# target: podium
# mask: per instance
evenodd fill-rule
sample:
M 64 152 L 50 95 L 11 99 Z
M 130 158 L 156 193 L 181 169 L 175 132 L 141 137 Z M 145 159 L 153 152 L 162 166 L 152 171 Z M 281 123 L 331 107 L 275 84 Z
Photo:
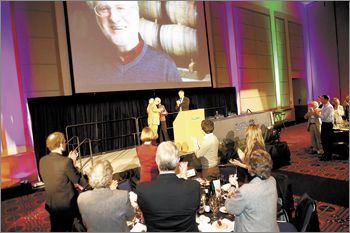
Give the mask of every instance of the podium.
M 205 109 L 198 109 L 196 110 L 180 111 L 177 116 L 173 123 L 174 133 L 174 141 L 176 145 L 180 144 L 182 145 L 187 144 L 188 148 L 188 151 L 194 151 L 194 146 L 192 138 L 193 137 L 197 138 L 200 144 L 201 144 L 203 140 L 204 134 L 201 128 L 201 122 L 205 119 L 204 110 Z

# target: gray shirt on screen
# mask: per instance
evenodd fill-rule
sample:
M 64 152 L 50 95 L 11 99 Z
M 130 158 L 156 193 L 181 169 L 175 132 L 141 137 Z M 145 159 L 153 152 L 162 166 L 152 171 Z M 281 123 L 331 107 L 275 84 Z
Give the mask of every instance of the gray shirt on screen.
M 110 72 L 113 71 L 113 74 L 107 73 L 99 78 L 97 78 L 94 82 L 99 84 L 118 83 L 146 83 L 169 82 L 183 82 L 179 74 L 175 63 L 170 56 L 163 52 L 155 49 L 145 43 L 140 54 L 133 60 L 127 64 L 123 64 L 119 61 L 114 64 L 104 64 L 103 69 Z

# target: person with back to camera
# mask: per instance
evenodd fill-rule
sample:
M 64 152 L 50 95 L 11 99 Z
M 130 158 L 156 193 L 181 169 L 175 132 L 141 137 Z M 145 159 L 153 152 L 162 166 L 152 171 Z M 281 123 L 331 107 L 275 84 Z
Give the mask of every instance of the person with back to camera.
M 81 193 L 78 198 L 78 205 L 82 216 L 83 222 L 87 229 L 87 231 L 100 232 L 125 232 L 129 231 L 126 222 L 132 220 L 135 214 L 130 202 L 128 190 L 117 190 L 118 182 L 112 180 L 113 172 L 113 168 L 108 160 L 100 160 L 95 163 L 89 174 L 89 182 L 93 190 Z
M 157 167 L 157 165 L 155 159 L 157 148 L 157 146 L 153 145 L 152 144 L 152 140 L 154 140 L 155 135 L 152 129 L 148 127 L 144 127 L 142 131 L 141 136 L 141 141 L 144 143 L 136 148 L 137 155 L 139 159 L 140 163 L 140 183 L 146 182 L 150 182 L 151 181 L 157 177 L 159 173 Z
M 106 38 L 116 46 L 116 64 L 113 64 L 114 75 L 110 78 L 109 83 L 117 82 L 122 83 L 169 82 L 182 82 L 175 63 L 168 55 L 146 44 L 139 33 L 139 23 L 140 19 L 138 1 L 88 1 L 87 4 L 94 12 L 96 16 L 96 20 L 99 27 Z
M 148 115 L 147 122 L 148 126 L 150 127 L 152 120 L 152 115 L 151 111 L 153 102 L 154 102 L 154 98 L 150 98 L 148 102 L 147 110 L 146 110 Z
M 189 110 L 190 99 L 187 97 L 185 97 L 185 92 L 182 90 L 181 90 L 178 92 L 179 98 L 176 102 L 176 110 L 181 111 L 185 111 Z
M 228 212 L 235 215 L 235 232 L 279 232 L 279 228 L 277 224 L 277 198 L 278 198 L 276 185 L 276 181 L 273 176 L 271 176 L 272 163 L 271 156 L 265 151 L 260 149 L 253 151 L 247 164 L 248 172 L 253 178 L 250 182 L 239 187 L 236 181 L 236 187 L 235 191 L 229 193 L 225 203 L 225 206 Z
M 250 124 L 246 130 L 245 137 L 246 145 L 245 149 L 243 153 L 240 149 L 238 151 L 239 159 L 237 159 L 229 160 L 230 163 L 235 165 L 241 168 L 242 172 L 243 173 L 239 172 L 239 179 L 245 179 L 243 180 L 249 179 L 251 178 L 248 172 L 247 171 L 247 165 L 249 161 L 251 154 L 256 150 L 266 150 L 264 138 L 263 138 L 261 129 L 258 125 L 254 124 Z M 241 175 L 242 173 L 243 177 Z
M 155 135 L 157 135 L 158 138 L 158 127 L 160 123 L 160 113 L 162 110 L 158 108 L 158 104 L 160 103 L 160 98 L 156 97 L 152 103 L 150 105 L 148 110 L 149 126 L 153 131 Z
M 49 135 L 46 140 L 46 145 L 50 152 L 49 154 L 41 158 L 39 162 L 39 166 L 40 174 L 45 184 L 46 199 L 45 208 L 49 213 L 51 227 L 51 231 L 72 231 L 73 222 L 75 218 L 80 219 L 80 216 L 77 203 L 78 192 L 75 187 L 80 187 L 80 189 L 85 189 L 89 187 L 87 182 L 85 179 L 74 166 L 74 164 L 78 155 L 76 151 L 71 151 L 67 157 L 62 155 L 66 148 L 66 141 L 63 133 L 59 132 L 54 132 Z
M 160 119 L 161 129 L 159 134 L 160 138 L 160 142 L 167 141 L 171 140 L 170 139 L 168 135 L 167 128 L 166 117 L 168 114 L 168 113 L 164 105 L 161 104 L 161 99 L 159 98 L 158 97 L 159 101 L 158 108 L 160 111 Z
M 323 152 L 321 141 L 321 128 L 320 111 L 321 111 L 318 107 L 318 102 L 316 101 L 312 101 L 310 105 L 310 107 L 308 111 L 304 116 L 304 118 L 308 120 L 308 121 L 307 131 L 309 132 L 311 141 L 311 149 L 310 153 L 316 153 L 320 155 L 324 153 Z
M 198 140 L 194 140 L 194 148 L 195 146 L 194 152 L 195 156 L 200 159 L 202 167 L 202 178 L 206 178 L 209 176 L 213 176 L 217 177 L 220 173 L 218 166 L 220 160 L 218 154 L 219 142 L 217 138 L 213 133 L 214 129 L 214 123 L 210 120 L 203 120 L 201 123 L 202 130 L 205 134 L 203 141 L 201 145 L 198 144 Z
M 175 171 L 179 163 L 180 158 L 178 150 L 173 142 L 167 141 L 159 144 L 156 155 L 156 161 L 159 172 L 159 176 L 151 182 L 139 184 L 136 188 L 137 199 L 135 198 L 143 214 L 147 230 L 151 232 L 160 231 L 170 231 L 174 232 L 177 231 L 184 232 L 189 231 L 194 232 L 199 230 L 196 223 L 196 213 L 200 204 L 200 186 L 199 182 L 192 180 L 187 180 L 177 177 Z

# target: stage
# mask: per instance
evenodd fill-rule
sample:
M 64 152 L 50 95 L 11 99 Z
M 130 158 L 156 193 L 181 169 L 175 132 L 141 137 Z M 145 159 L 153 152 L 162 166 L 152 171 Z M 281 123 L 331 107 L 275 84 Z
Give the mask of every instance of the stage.
M 113 173 L 120 173 L 132 169 L 140 167 L 139 160 L 136 153 L 136 147 L 126 149 L 113 151 L 109 152 L 105 152 L 101 154 L 96 154 L 91 157 L 86 155 L 81 159 L 82 169 L 83 174 L 87 174 L 92 166 L 92 160 L 94 164 L 95 162 L 102 160 L 108 160 L 111 164 L 113 168 Z M 189 161 L 189 166 L 197 168 L 196 169 L 200 167 L 200 163 L 197 159 L 193 158 L 193 152 L 180 152 L 181 161 Z M 80 170 L 80 160 L 78 158 L 76 165 Z
M 136 152 L 136 147 L 131 148 L 109 152 L 105 152 L 101 154 L 96 154 L 92 156 L 92 160 L 90 156 L 85 156 L 81 159 L 82 169 L 83 174 L 87 174 L 90 169 L 92 165 L 92 162 L 95 163 L 98 161 L 103 160 L 108 160 L 111 164 L 113 168 L 114 173 L 124 172 L 124 171 L 135 168 L 140 167 L 139 159 L 138 158 Z M 76 165 L 79 169 L 81 168 L 80 164 L 80 160 L 78 159 L 76 163 Z

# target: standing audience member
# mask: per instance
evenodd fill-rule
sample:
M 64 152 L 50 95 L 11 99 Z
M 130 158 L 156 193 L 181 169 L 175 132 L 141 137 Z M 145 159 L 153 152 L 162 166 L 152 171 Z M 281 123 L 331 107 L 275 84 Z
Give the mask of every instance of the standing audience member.
M 147 127 L 146 127 L 142 129 L 141 137 L 141 141 L 144 143 L 136 148 L 137 155 L 139 159 L 140 163 L 140 171 L 141 169 L 140 176 L 140 182 L 149 182 L 155 178 L 159 173 L 158 172 L 157 163 L 156 165 L 155 159 L 157 148 L 158 147 L 152 144 L 153 139 L 154 141 L 155 135 L 151 128 Z
M 129 231 L 126 221 L 131 220 L 135 214 L 129 200 L 129 196 L 128 191 L 116 189 L 118 184 L 117 182 L 112 180 L 113 168 L 108 160 L 100 160 L 95 163 L 89 174 L 89 183 L 93 189 L 92 190 L 81 193 L 77 199 L 80 212 L 82 216 L 83 222 L 88 231 L 97 232 L 125 232 Z
M 51 231 L 59 232 L 72 231 L 73 222 L 75 218 L 80 218 L 79 210 L 77 204 L 78 191 L 76 190 L 75 186 L 79 186 L 84 189 L 88 187 L 88 183 L 74 166 L 78 153 L 75 151 L 71 151 L 67 157 L 62 155 L 66 148 L 66 142 L 63 133 L 59 132 L 54 132 L 49 135 L 46 140 L 46 145 L 50 152 L 49 154 L 41 158 L 39 164 L 40 173 L 44 183 L 45 183 L 46 201 L 45 208 L 49 213 L 51 227 Z
M 344 113 L 344 109 L 342 105 L 340 105 L 340 102 L 338 98 L 336 97 L 335 96 L 332 100 L 332 104 L 334 109 L 334 124 L 341 124 L 343 122 L 343 118 L 341 118 L 345 115 Z
M 236 189 L 235 192 L 229 192 L 227 200 L 226 198 L 225 206 L 228 212 L 235 215 L 235 232 L 279 232 L 276 216 L 277 210 L 277 197 L 276 180 L 271 176 L 272 162 L 270 155 L 265 150 L 257 150 L 251 153 L 247 166 L 249 174 L 254 177 L 250 182 Z
M 349 96 L 346 96 L 345 100 L 344 100 L 343 105 L 345 116 L 345 118 L 348 122 L 349 120 Z
M 156 160 L 160 174 L 156 179 L 148 183 L 143 183 L 137 186 L 136 190 L 137 198 L 137 202 L 143 214 L 147 230 L 151 232 L 160 231 L 164 232 L 169 231 L 173 232 L 178 231 L 183 232 L 190 231 L 194 232 L 199 230 L 196 223 L 196 211 L 198 210 L 200 202 L 200 184 L 196 181 L 179 178 L 174 174 L 180 159 L 177 148 L 173 142 L 167 141 L 160 144 L 157 149 Z
M 322 109 L 323 106 L 322 101 L 322 95 L 321 95 L 317 97 L 317 100 L 319 107 L 317 108 Z
M 311 153 L 323 154 L 322 146 L 321 141 L 321 128 L 320 109 L 318 109 L 318 104 L 316 101 L 312 101 L 309 108 L 307 113 L 303 117 L 308 120 L 308 125 L 307 130 L 309 133 L 311 141 Z
M 161 129 L 159 134 L 160 136 L 160 142 L 164 141 L 168 141 L 170 140 L 168 135 L 167 128 L 166 117 L 168 114 L 168 113 L 164 105 L 161 104 L 161 99 L 159 98 L 158 97 L 159 101 L 158 108 L 160 111 L 160 119 Z
M 155 98 L 150 98 L 148 102 L 147 111 L 148 116 L 147 121 L 148 127 L 149 125 L 149 128 L 152 123 L 152 118 L 153 116 L 151 110 L 153 105 L 154 99 Z
M 150 119 L 149 126 L 153 131 L 155 135 L 158 135 L 158 127 L 160 123 L 160 112 L 161 110 L 157 107 L 160 102 L 160 98 L 156 97 L 149 107 L 148 115 L 149 119 Z
M 323 107 L 321 113 L 321 118 L 322 122 L 321 129 L 321 140 L 324 152 L 323 156 L 319 159 L 322 161 L 326 161 L 331 160 L 332 154 L 333 131 L 334 114 L 334 110 L 332 105 L 329 102 L 329 96 L 325 95 L 322 96 L 322 101 Z
M 203 178 L 207 178 L 209 176 L 216 176 L 216 177 L 220 175 L 220 172 L 218 166 L 220 160 L 218 154 L 219 142 L 217 138 L 213 133 L 214 129 L 214 123 L 210 120 L 204 120 L 201 122 L 201 126 L 202 130 L 205 134 L 203 141 L 201 145 L 198 145 L 198 140 L 195 141 L 194 146 L 194 152 L 197 158 L 199 158 L 201 162 L 202 170 L 202 176 Z
M 265 148 L 265 144 L 261 129 L 258 125 L 254 124 L 250 124 L 247 128 L 245 136 L 246 146 L 244 151 L 242 154 L 241 150 L 238 150 L 239 159 L 229 160 L 229 162 L 241 168 L 238 171 L 239 175 L 239 179 L 245 181 L 251 178 L 247 170 L 247 165 L 251 156 L 251 154 L 255 151 L 260 149 L 262 150 L 266 150 Z
M 181 90 L 178 92 L 179 98 L 176 102 L 176 110 L 181 111 L 185 111 L 189 110 L 190 99 L 187 97 L 185 97 L 185 92 L 182 90 Z

